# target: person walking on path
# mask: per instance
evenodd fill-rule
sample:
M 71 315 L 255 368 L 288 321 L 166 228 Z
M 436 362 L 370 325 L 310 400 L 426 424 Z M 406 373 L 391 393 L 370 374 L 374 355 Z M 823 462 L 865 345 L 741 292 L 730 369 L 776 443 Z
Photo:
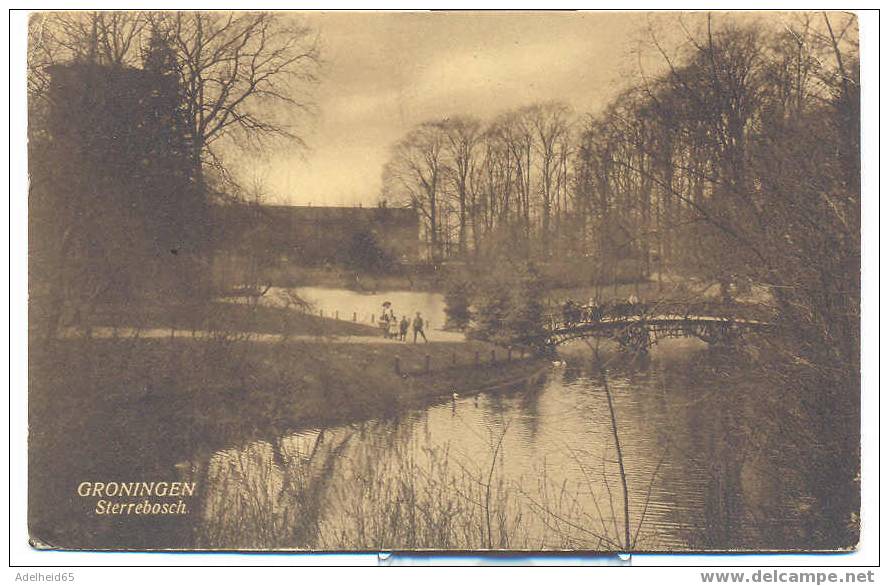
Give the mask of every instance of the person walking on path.
M 418 334 L 423 337 L 424 343 L 428 343 L 428 340 L 425 335 L 424 330 L 424 321 L 422 317 L 420 312 L 417 312 L 415 317 L 413 321 L 413 342 L 417 344 L 417 338 Z
M 389 313 L 393 313 L 391 307 L 392 305 L 390 301 L 385 301 L 382 305 L 382 311 L 378 323 L 384 338 L 389 338 L 391 326 Z
M 399 324 L 393 310 L 389 317 L 389 337 L 394 340 L 399 340 Z
M 400 341 L 405 342 L 408 331 L 410 326 L 410 322 L 406 316 L 404 315 L 399 325 L 400 330 L 399 331 L 400 334 L 399 339 Z

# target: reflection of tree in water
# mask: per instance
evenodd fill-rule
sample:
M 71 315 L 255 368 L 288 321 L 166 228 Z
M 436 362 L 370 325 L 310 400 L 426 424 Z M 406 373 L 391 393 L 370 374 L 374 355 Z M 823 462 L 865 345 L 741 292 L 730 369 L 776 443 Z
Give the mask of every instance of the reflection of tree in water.
M 705 548 L 720 548 L 732 543 L 737 547 L 742 547 L 745 539 L 740 530 L 746 525 L 740 517 L 745 512 L 742 496 L 740 473 L 744 458 L 743 437 L 737 435 L 733 412 L 729 408 L 722 412 L 720 424 L 721 430 L 707 435 L 708 439 L 705 449 L 704 461 L 708 463 L 706 470 L 706 484 L 704 492 L 704 525 L 698 536 L 701 546 Z
M 519 504 L 520 495 L 507 479 L 503 469 L 502 441 L 510 424 L 501 420 L 497 426 L 491 427 L 489 437 L 479 438 L 488 446 L 477 453 L 464 454 L 452 449 L 451 442 L 436 444 L 427 437 L 418 439 L 412 429 L 379 422 L 371 423 L 370 443 L 355 444 L 343 462 L 342 479 L 331 493 L 329 503 L 332 513 L 324 525 L 325 540 L 320 546 L 354 549 L 420 548 L 451 549 L 500 549 L 533 547 L 533 543 L 555 546 L 556 538 L 537 534 L 538 541 L 534 542 L 524 518 L 528 511 Z M 469 428 L 466 433 L 480 433 Z M 425 434 L 427 427 L 418 425 Z
M 242 449 L 217 452 L 206 466 L 204 483 L 208 488 L 204 494 L 202 521 L 197 538 L 197 547 L 251 549 L 309 548 L 318 540 L 318 522 L 325 483 L 329 480 L 335 461 L 351 439 L 351 432 L 335 439 L 322 432 L 312 434 L 299 434 L 271 442 L 255 442 Z
M 800 503 L 806 503 L 804 473 L 787 453 L 787 444 L 775 438 L 786 438 L 783 422 L 774 416 L 773 397 L 782 391 L 764 381 L 765 377 L 753 369 L 747 371 L 743 356 L 708 351 L 701 354 L 702 360 L 687 374 L 668 371 L 667 388 L 674 388 L 684 377 L 692 387 L 712 389 L 699 400 L 692 400 L 676 410 L 673 416 L 681 427 L 680 437 L 685 437 L 682 456 L 700 476 L 700 517 L 680 519 L 689 545 L 693 549 L 783 549 L 810 545 L 801 529 L 805 522 Z M 731 360 L 735 367 L 726 367 L 726 360 Z
M 527 383 L 519 396 L 519 405 L 521 416 L 517 422 L 527 429 L 528 436 L 532 442 L 537 438 L 540 430 L 541 418 L 541 404 L 545 388 L 544 380 L 540 380 Z

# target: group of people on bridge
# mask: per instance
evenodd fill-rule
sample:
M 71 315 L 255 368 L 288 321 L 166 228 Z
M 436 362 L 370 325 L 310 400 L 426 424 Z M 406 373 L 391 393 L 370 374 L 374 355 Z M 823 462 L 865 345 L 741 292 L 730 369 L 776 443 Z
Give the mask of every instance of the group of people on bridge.
M 407 342 L 408 333 L 412 328 L 413 334 L 413 342 L 417 343 L 418 336 L 422 338 L 425 343 L 429 343 L 424 332 L 426 324 L 421 314 L 418 310 L 413 319 L 408 319 L 407 315 L 402 315 L 401 319 L 399 320 L 394 310 L 389 302 L 383 303 L 383 311 L 377 323 L 381 330 L 384 338 L 403 342 Z
M 585 305 L 570 299 L 566 300 L 562 306 L 562 316 L 565 328 L 574 324 L 596 322 L 602 321 L 606 316 L 612 318 L 623 318 L 639 316 L 645 313 L 647 305 L 638 298 L 635 294 L 631 294 L 625 302 L 597 302 L 591 298 Z

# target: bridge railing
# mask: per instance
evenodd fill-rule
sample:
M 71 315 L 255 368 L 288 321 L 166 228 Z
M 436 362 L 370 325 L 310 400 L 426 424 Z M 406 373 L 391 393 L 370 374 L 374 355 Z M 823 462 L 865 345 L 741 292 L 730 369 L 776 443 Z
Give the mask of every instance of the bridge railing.
M 547 327 L 554 328 L 562 327 L 573 324 L 583 324 L 610 321 L 608 322 L 627 320 L 651 315 L 656 306 L 645 303 L 606 303 L 595 305 L 590 304 L 565 306 L 560 311 L 550 312 L 544 318 Z
M 768 317 L 757 315 L 755 308 L 714 302 L 704 302 L 686 303 L 670 301 L 657 301 L 636 303 L 618 302 L 596 304 L 576 304 L 563 306 L 561 310 L 548 312 L 544 317 L 544 326 L 552 330 L 577 325 L 584 325 L 598 323 L 610 323 L 635 320 L 642 318 L 652 319 L 666 316 L 689 320 L 701 319 L 756 320 L 767 321 Z

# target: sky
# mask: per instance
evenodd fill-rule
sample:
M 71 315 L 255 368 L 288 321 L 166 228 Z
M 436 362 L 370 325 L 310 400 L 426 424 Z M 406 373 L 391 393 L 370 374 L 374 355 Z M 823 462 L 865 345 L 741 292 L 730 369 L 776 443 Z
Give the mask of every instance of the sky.
M 247 164 L 250 180 L 263 182 L 269 203 L 300 205 L 373 205 L 379 198 L 382 170 L 392 145 L 417 123 L 458 114 L 488 119 L 507 110 L 540 101 L 561 100 L 581 112 L 596 112 L 613 99 L 639 67 L 635 49 L 652 19 L 654 27 L 664 25 L 666 17 L 637 13 L 380 13 L 314 13 L 296 16 L 320 31 L 323 63 L 320 82 L 314 91 L 317 114 L 300 129 L 308 147 L 300 152 L 283 148 Z

